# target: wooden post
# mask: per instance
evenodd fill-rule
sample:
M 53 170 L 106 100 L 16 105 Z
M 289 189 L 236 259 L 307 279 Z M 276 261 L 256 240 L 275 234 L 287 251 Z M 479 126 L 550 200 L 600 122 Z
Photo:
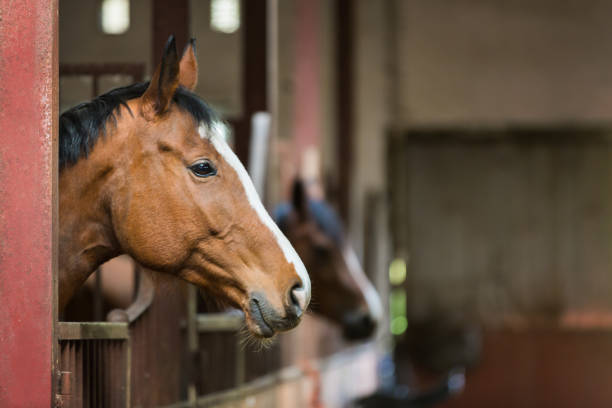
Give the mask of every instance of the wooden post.
M 300 156 L 298 160 L 303 159 L 303 154 L 309 149 L 318 148 L 320 144 L 321 121 L 320 108 L 320 59 L 321 53 L 319 35 L 320 17 L 319 2 L 309 0 L 299 0 L 297 4 L 296 32 L 295 73 L 294 130 L 294 137 L 296 150 Z
M 55 273 L 57 262 L 56 246 L 57 206 L 57 180 L 58 54 L 57 50 L 58 0 L 0 0 L 0 301 L 0 406 L 5 407 L 47 407 L 53 404 L 53 377 L 54 324 L 57 318 Z
M 235 148 L 236 153 L 244 165 L 248 168 L 248 160 L 250 148 L 251 118 L 254 113 L 268 110 L 268 76 L 267 65 L 268 61 L 267 44 L 267 21 L 268 15 L 267 0 L 242 0 L 241 5 L 241 11 L 243 47 L 243 81 L 242 92 L 243 108 L 242 117 L 234 122 Z
M 179 53 L 181 53 L 189 38 L 189 28 L 190 24 L 189 17 L 189 0 L 152 0 L 153 30 L 153 40 L 152 44 L 153 50 L 153 71 L 161 61 L 164 46 L 169 36 L 174 34 Z
M 337 106 L 337 161 L 339 166 L 338 187 L 339 210 L 344 222 L 348 221 L 349 209 L 351 174 L 353 159 L 353 83 L 353 30 L 354 8 L 353 0 L 336 0 L 336 47 L 337 51 L 336 58 Z

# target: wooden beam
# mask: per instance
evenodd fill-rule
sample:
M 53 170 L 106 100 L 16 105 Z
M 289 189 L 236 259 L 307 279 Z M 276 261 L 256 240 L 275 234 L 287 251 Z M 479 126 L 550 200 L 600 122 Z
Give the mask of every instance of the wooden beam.
M 99 340 L 122 339 L 128 339 L 129 337 L 128 323 L 106 322 L 58 322 L 58 340 Z
M 152 0 L 153 32 L 153 40 L 152 44 L 153 50 L 153 70 L 158 65 L 162 57 L 163 48 L 169 36 L 174 34 L 177 46 L 180 54 L 190 37 L 189 26 L 190 28 L 189 11 L 189 0 Z
M 353 0 L 337 0 L 335 20 L 336 32 L 336 70 L 337 98 L 336 102 L 337 116 L 337 147 L 338 179 L 338 198 L 340 215 L 344 221 L 348 222 L 350 195 L 351 173 L 353 161 L 353 45 L 353 36 L 354 4 Z
M 238 331 L 244 326 L 244 317 L 242 314 L 230 313 L 206 313 L 197 315 L 197 331 L 200 332 L 233 331 Z
M 267 111 L 268 107 L 267 54 L 267 0 L 242 0 L 241 5 L 243 56 L 243 85 L 242 89 L 243 109 L 242 117 L 238 120 L 232 122 L 234 129 L 236 153 L 247 169 L 250 144 L 251 124 L 251 116 L 258 111 Z

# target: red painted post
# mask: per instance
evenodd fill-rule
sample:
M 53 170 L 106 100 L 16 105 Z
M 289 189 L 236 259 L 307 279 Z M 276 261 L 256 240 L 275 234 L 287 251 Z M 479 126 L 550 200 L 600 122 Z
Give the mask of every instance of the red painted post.
M 321 84 L 320 66 L 321 60 L 321 51 L 319 33 L 320 28 L 319 3 L 311 0 L 299 0 L 297 6 L 295 69 L 295 75 L 294 128 L 295 149 L 297 154 L 301 155 L 310 148 L 316 148 L 320 150 L 321 118 L 321 98 L 320 94 Z M 298 163 L 304 157 L 298 157 Z
M 58 0 L 0 0 L 0 407 L 48 407 L 52 405 L 55 304 L 54 266 L 56 262 L 54 232 L 57 219 L 56 191 L 57 169 L 56 159 L 57 133 L 57 42 Z

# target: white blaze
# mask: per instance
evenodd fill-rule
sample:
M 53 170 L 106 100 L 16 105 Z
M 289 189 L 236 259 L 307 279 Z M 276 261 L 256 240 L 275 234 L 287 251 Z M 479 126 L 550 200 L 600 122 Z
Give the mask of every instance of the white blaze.
M 246 170 L 238 158 L 226 142 L 222 136 L 223 123 L 215 122 L 210 129 L 202 123 L 199 127 L 199 133 L 202 138 L 210 140 L 213 146 L 217 151 L 236 172 L 244 188 L 249 203 L 258 215 L 264 225 L 270 229 L 285 257 L 288 263 L 293 265 L 302 282 L 305 298 L 304 309 L 308 305 L 311 295 L 311 283 L 305 267 L 303 263 L 293 247 L 272 219 L 264 207 Z
M 353 249 L 348 245 L 346 245 L 343 254 L 349 271 L 364 295 L 368 308 L 372 318 L 377 321 L 381 321 L 383 317 L 383 312 L 382 303 L 377 292 L 364 273 L 358 258 Z

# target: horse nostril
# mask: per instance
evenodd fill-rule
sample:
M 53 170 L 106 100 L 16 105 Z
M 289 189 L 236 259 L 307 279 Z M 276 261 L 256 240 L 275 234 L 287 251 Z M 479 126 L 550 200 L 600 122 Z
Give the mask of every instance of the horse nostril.
M 301 283 L 298 283 L 293 286 L 290 291 L 289 297 L 291 302 L 291 307 L 296 316 L 297 317 L 301 317 L 306 307 L 306 293 Z
M 373 334 L 377 327 L 377 320 L 372 317 L 368 312 L 354 312 L 352 313 L 347 313 L 343 319 L 343 333 L 345 338 L 349 340 L 359 340 L 367 338 Z
M 363 318 L 362 316 L 361 322 L 362 326 L 367 330 L 372 330 L 376 328 L 376 323 L 374 319 L 368 314 L 366 314 Z

